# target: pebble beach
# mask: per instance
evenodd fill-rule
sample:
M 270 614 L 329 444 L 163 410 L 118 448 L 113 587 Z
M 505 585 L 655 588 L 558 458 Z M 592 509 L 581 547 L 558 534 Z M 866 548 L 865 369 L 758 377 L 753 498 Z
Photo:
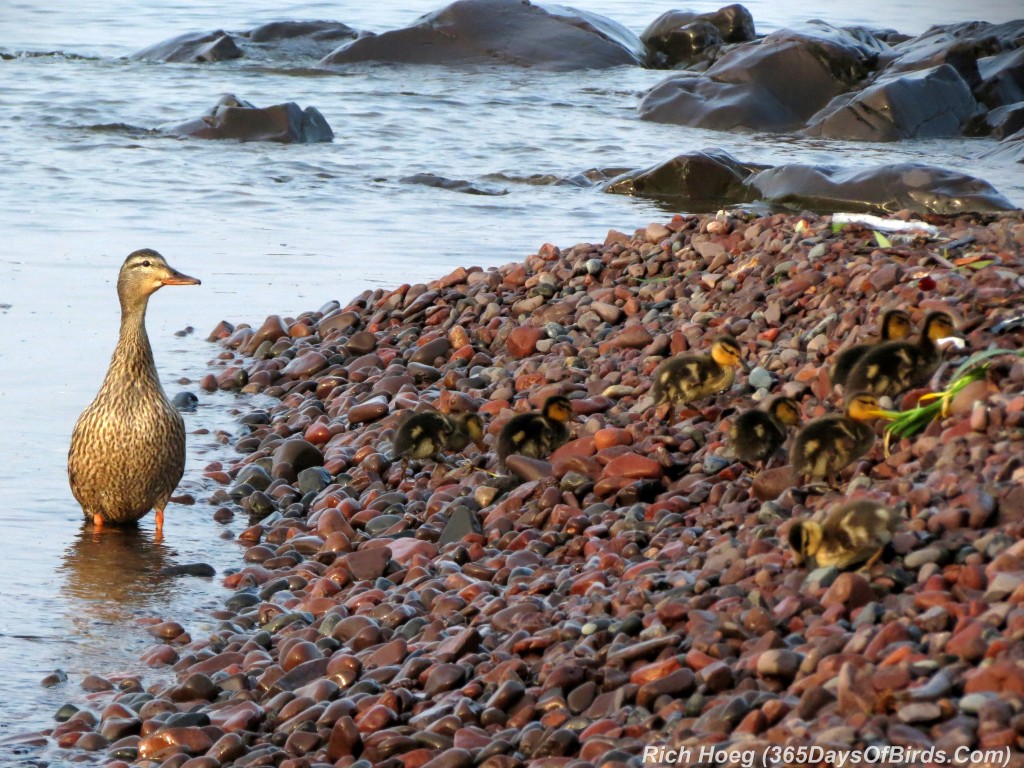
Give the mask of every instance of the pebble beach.
M 430 283 L 380 288 L 291 317 L 224 321 L 209 334 L 214 357 L 196 392 L 238 391 L 242 415 L 228 441 L 238 458 L 207 464 L 200 479 L 221 523 L 246 546 L 237 566 L 217 575 L 232 592 L 210 616 L 161 616 L 142 620 L 153 641 L 133 671 L 94 669 L 48 731 L 22 736 L 26 750 L 50 744 L 69 763 L 205 768 L 244 766 L 395 768 L 599 768 L 670 764 L 829 763 L 825 753 L 900 747 L 916 755 L 957 755 L 972 765 L 1024 765 L 1024 484 L 1024 319 L 1024 219 L 1018 214 L 927 218 L 931 233 L 900 235 L 815 215 L 756 215 L 739 212 L 671 217 L 631 232 L 609 231 L 604 243 L 544 244 L 522 261 L 495 268 L 462 267 Z M 931 384 L 938 390 L 973 352 L 1005 350 L 919 434 L 876 446 L 844 472 L 842 490 L 801 488 L 784 465 L 759 472 L 730 457 L 729 418 L 780 393 L 797 399 L 804 421 L 841 410 L 842 392 L 828 382 L 827 363 L 842 346 L 872 337 L 882 312 L 895 306 L 909 311 L 916 325 L 931 310 L 951 313 L 966 346 L 948 351 Z M 819 518 L 845 499 L 871 498 L 900 512 L 900 525 L 880 561 L 859 572 L 796 566 L 785 536 L 794 519 Z M 666 424 L 649 394 L 651 371 L 668 355 L 704 350 L 724 331 L 739 340 L 748 368 L 728 391 L 681 409 Z M 393 461 L 392 443 L 403 416 L 422 409 L 479 413 L 486 437 L 443 463 Z M 538 408 L 553 393 L 569 396 L 575 416 L 570 440 L 546 459 L 494 459 L 496 433 L 513 415 Z M 887 407 L 909 409 L 925 391 L 917 389 Z M 265 407 L 244 406 L 258 392 Z

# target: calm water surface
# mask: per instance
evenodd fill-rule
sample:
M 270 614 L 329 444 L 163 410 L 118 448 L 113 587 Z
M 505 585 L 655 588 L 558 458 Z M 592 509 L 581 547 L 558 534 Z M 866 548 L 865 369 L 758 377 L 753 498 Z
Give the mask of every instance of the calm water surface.
M 218 28 L 241 30 L 274 19 L 331 18 L 375 32 L 402 25 L 442 4 L 420 0 L 280 5 L 269 0 L 244 0 L 219 10 L 197 0 L 82 0 L 63 13 L 51 2 L 8 0 L 0 9 L 0 51 L 42 53 L 0 63 L 2 94 L 0 292 L 0 523 L 3 527 L 0 564 L 0 739 L 53 724 L 52 715 L 65 701 L 86 702 L 80 683 L 88 672 L 113 676 L 144 673 L 137 656 L 151 644 L 138 619 L 173 617 L 201 636 L 210 610 L 226 597 L 219 580 L 161 577 L 164 565 L 204 561 L 223 571 L 240 563 L 234 537 L 244 524 L 215 525 L 200 471 L 207 462 L 232 455 L 216 439 L 217 430 L 234 430 L 232 410 L 250 404 L 227 395 L 202 396 L 200 410 L 185 418 L 191 434 L 184 490 L 198 498 L 194 506 L 170 506 L 164 542 L 153 542 L 151 517 L 137 533 L 105 534 L 97 540 L 81 530 L 81 514 L 66 485 L 65 458 L 71 427 L 103 377 L 117 332 L 116 272 L 126 253 L 140 247 L 156 247 L 174 266 L 203 280 L 202 287 L 167 289 L 154 296 L 147 321 L 166 390 L 192 389 L 218 350 L 202 340 L 220 318 L 259 323 L 267 313 L 293 314 L 374 286 L 429 280 L 461 265 L 495 265 L 521 259 L 548 241 L 564 246 L 603 238 L 610 227 L 629 231 L 668 215 L 650 203 L 568 187 L 527 184 L 536 175 L 568 176 L 593 167 L 641 167 L 702 146 L 721 146 L 743 159 L 774 164 L 795 160 L 856 165 L 914 159 L 964 169 L 988 180 L 1015 203 L 1024 204 L 1020 167 L 995 166 L 975 159 L 991 142 L 971 140 L 888 145 L 855 145 L 778 136 L 720 134 L 637 121 L 634 106 L 663 73 L 636 70 L 555 74 L 517 70 L 458 72 L 442 68 L 364 67 L 341 75 L 273 70 L 245 61 L 204 66 L 128 62 L 119 57 L 182 32 Z M 148 130 L 199 115 L 227 91 L 262 106 L 289 100 L 319 108 L 337 134 L 331 145 L 293 146 L 202 142 L 158 137 Z M 868 24 L 918 34 L 930 25 L 979 18 L 1000 22 L 1021 14 L 1019 0 L 989 2 L 977 13 L 967 3 L 826 0 L 809 9 L 791 3 L 747 2 L 761 33 L 816 17 L 838 24 Z M 609 16 L 638 32 L 671 4 L 594 0 L 575 5 Z M 507 189 L 502 196 L 474 196 L 400 183 L 400 178 L 423 171 Z M 58 667 L 69 681 L 48 690 L 39 681 Z M 696 2 L 684 7 L 713 11 L 720 3 Z M 19 759 L 49 759 L 36 749 Z M 13 748 L 0 746 L 0 765 Z

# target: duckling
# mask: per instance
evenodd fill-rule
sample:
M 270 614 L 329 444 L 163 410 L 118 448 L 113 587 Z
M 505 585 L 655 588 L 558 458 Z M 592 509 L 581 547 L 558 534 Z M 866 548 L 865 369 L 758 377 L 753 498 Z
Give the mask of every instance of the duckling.
M 833 384 L 845 385 L 851 371 L 855 365 L 866 353 L 879 344 L 891 341 L 899 341 L 908 337 L 912 328 L 910 315 L 905 311 L 899 309 L 887 310 L 882 316 L 879 335 L 879 341 L 858 344 L 847 347 L 839 352 L 830 371 L 830 378 Z
M 735 456 L 739 460 L 749 464 L 759 463 L 763 465 L 772 458 L 785 441 L 788 427 L 798 426 L 800 422 L 800 413 L 799 406 L 795 400 L 786 396 L 778 396 L 769 401 L 765 410 L 752 409 L 739 414 L 732 422 L 730 436 Z
M 509 455 L 517 454 L 535 458 L 544 458 L 568 439 L 569 431 L 566 424 L 573 416 L 572 406 L 567 397 L 560 395 L 555 395 L 547 398 L 540 412 L 531 412 L 514 416 L 502 428 L 499 434 L 497 444 L 497 457 L 502 464 Z
M 145 326 L 145 314 L 150 296 L 164 286 L 198 285 L 201 281 L 174 270 L 157 251 L 142 249 L 129 254 L 121 267 L 116 285 L 121 309 L 120 333 L 106 376 L 93 402 L 83 411 L 74 427 L 68 457 L 68 472 L 71 489 L 85 516 L 94 526 L 131 524 L 155 509 L 156 534 L 162 535 L 164 508 L 182 476 L 185 464 L 185 435 L 183 419 L 168 400 L 160 384 Z
M 405 419 L 398 428 L 394 441 L 392 459 L 404 458 L 403 473 L 409 459 L 419 461 L 431 458 L 438 462 L 442 461 L 441 455 L 447 447 L 449 438 L 454 434 L 455 427 L 448 417 L 436 411 L 426 411 L 412 414 Z
M 670 405 L 665 421 L 672 421 L 676 403 L 690 403 L 725 390 L 732 386 L 735 376 L 735 368 L 742 365 L 740 344 L 732 336 L 721 336 L 713 342 L 709 353 L 679 355 L 663 361 L 654 371 L 652 393 L 657 407 L 668 401 Z
M 795 436 L 790 452 L 790 462 L 798 475 L 818 480 L 825 479 L 835 488 L 835 478 L 841 470 L 868 452 L 874 443 L 875 434 L 868 422 L 885 413 L 879 409 L 877 396 L 867 392 L 857 392 L 851 396 L 847 402 L 845 414 L 824 416 L 809 423 Z
M 840 569 L 845 569 L 867 560 L 861 569 L 869 569 L 880 558 L 885 547 L 891 540 L 899 518 L 897 513 L 883 505 L 871 500 L 860 500 L 842 504 L 831 511 L 822 523 L 806 520 L 797 522 L 790 528 L 788 538 L 798 566 L 805 561 L 815 568 L 835 566 Z
M 927 383 L 938 366 L 942 355 L 936 341 L 955 334 L 955 328 L 952 318 L 946 312 L 933 312 L 926 315 L 918 342 L 891 341 L 876 345 L 863 355 L 850 371 L 846 385 L 850 391 L 870 392 L 880 397 L 886 395 L 894 397 L 910 389 Z
M 483 436 L 483 423 L 479 415 L 472 413 L 464 413 L 445 415 L 435 411 L 427 411 L 413 414 L 404 420 L 398 429 L 394 443 L 392 459 L 403 458 L 402 472 L 404 476 L 410 460 L 420 461 L 431 458 L 438 463 L 444 463 L 442 453 L 447 450 L 460 450 L 466 447 L 470 441 L 479 443 Z
M 481 447 L 484 435 L 484 422 L 478 414 L 470 412 L 462 412 L 448 416 L 455 429 L 448 439 L 448 449 L 452 451 L 461 451 L 471 442 Z

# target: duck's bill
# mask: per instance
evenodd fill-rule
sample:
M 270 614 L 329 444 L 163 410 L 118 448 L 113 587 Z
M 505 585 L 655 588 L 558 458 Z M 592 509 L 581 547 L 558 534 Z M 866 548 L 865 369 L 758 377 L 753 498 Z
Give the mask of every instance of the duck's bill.
M 889 420 L 893 420 L 899 417 L 901 413 L 897 411 L 893 411 L 878 409 L 872 409 L 865 412 L 868 417 L 875 418 L 881 418 Z
M 201 281 L 198 279 L 173 270 L 172 273 L 162 279 L 162 285 L 200 285 Z

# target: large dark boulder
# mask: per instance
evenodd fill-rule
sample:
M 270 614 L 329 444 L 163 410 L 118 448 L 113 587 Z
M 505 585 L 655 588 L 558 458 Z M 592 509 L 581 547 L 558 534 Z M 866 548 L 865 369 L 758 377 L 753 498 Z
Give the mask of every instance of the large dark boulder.
M 271 22 L 247 31 L 237 32 L 216 31 L 203 33 L 187 33 L 143 49 L 131 55 L 132 59 L 172 62 L 209 63 L 245 57 L 260 60 L 294 60 L 300 63 L 314 63 L 333 50 L 344 41 L 356 38 L 361 33 L 340 22 L 317 20 L 313 21 L 283 21 Z
M 798 30 L 781 30 L 767 36 L 759 42 L 739 45 L 728 52 L 703 74 L 682 73 L 667 78 L 646 94 L 639 107 L 640 116 L 645 119 L 719 130 L 739 129 L 782 132 L 797 130 L 833 98 L 848 91 L 867 74 L 886 45 L 880 41 L 867 42 L 844 31 L 820 22 L 813 22 Z
M 912 163 L 857 169 L 792 164 L 780 166 L 756 173 L 748 180 L 748 184 L 766 201 L 774 205 L 800 210 L 887 213 L 907 209 L 922 213 L 953 214 L 959 213 L 1014 210 L 1015 206 L 983 180 L 954 171 Z
M 469 65 L 494 64 L 562 70 L 641 65 L 646 59 L 646 52 L 638 37 L 623 26 L 602 16 L 558 5 L 538 5 L 525 0 L 458 0 L 421 18 L 409 27 L 362 37 L 339 48 L 321 61 L 322 66 L 336 66 L 372 61 L 420 64 Z
M 893 46 L 894 57 L 886 69 L 887 73 L 906 72 L 930 69 L 947 63 L 958 71 L 965 81 L 973 87 L 979 80 L 977 62 L 979 58 L 992 55 L 1002 51 L 1004 47 L 995 36 L 986 33 L 993 26 L 981 21 L 960 24 L 937 26 L 920 35 Z
M 982 154 L 985 159 L 996 159 L 1010 163 L 1024 163 L 1024 127 L 1022 129 L 1011 135 L 1003 139 L 997 147 Z
M 894 141 L 906 139 L 943 138 L 960 136 L 969 120 L 978 113 L 978 105 L 970 89 L 956 69 L 947 63 L 928 70 L 897 73 L 879 78 L 874 84 L 860 91 L 838 97 L 808 121 L 806 135 L 848 140 L 881 141 Z
M 303 110 L 293 102 L 260 108 L 230 95 L 225 95 L 204 116 L 162 129 L 168 134 L 205 139 L 232 139 L 240 141 L 269 141 L 285 143 L 304 143 L 325 142 L 333 140 L 333 132 L 321 113 L 311 106 Z
M 682 65 L 689 66 L 726 44 L 746 42 L 754 40 L 756 36 L 753 17 L 743 5 L 734 4 L 710 13 L 697 13 L 689 11 L 671 10 L 664 13 L 652 22 L 640 35 L 640 39 L 646 46 L 652 57 L 651 65 L 670 68 Z
M 626 172 L 602 185 L 602 190 L 609 193 L 636 196 L 672 203 L 690 212 L 716 210 L 725 206 L 747 203 L 753 201 L 752 190 L 744 183 L 748 176 L 769 167 L 742 162 L 723 150 L 715 148 L 682 154 L 670 160 L 645 169 Z
M 980 81 L 975 87 L 975 96 L 990 109 L 994 109 L 1024 101 L 1024 45 L 1018 48 L 980 59 L 977 63 Z
M 1024 99 L 1022 101 L 993 109 L 981 116 L 971 126 L 970 135 L 979 136 L 989 136 L 998 140 L 1006 139 L 1024 128 Z
M 130 59 L 170 62 L 205 63 L 222 61 L 240 58 L 244 55 L 233 36 L 221 29 L 213 32 L 199 33 L 186 33 L 143 49 L 131 55 Z

